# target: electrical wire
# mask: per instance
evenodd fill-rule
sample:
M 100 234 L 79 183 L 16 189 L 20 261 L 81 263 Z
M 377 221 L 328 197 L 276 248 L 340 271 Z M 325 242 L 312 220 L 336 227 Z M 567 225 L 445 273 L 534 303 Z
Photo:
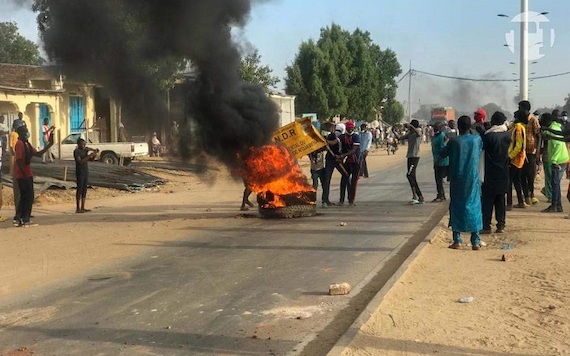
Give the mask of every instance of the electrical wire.
M 520 79 L 507 79 L 477 78 L 459 77 L 446 75 L 438 74 L 417 70 L 412 70 L 412 75 L 416 73 L 441 78 L 457 80 L 477 82 L 518 82 Z M 529 80 L 537 80 L 550 78 L 563 76 L 570 75 L 570 72 L 565 72 L 549 75 L 534 77 L 529 78 Z M 409 70 L 404 77 L 410 74 Z M 403 79 L 402 77 L 398 83 Z

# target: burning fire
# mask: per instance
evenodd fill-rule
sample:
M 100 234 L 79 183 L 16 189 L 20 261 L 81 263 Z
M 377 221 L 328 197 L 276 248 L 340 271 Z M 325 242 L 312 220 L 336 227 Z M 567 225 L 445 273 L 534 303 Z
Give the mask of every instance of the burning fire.
M 296 195 L 299 199 L 304 200 L 302 204 L 309 204 L 314 205 L 316 201 L 307 201 L 305 193 L 310 192 L 314 193 L 315 189 L 309 184 L 307 178 L 302 172 L 300 167 L 296 164 L 294 159 L 286 148 L 276 144 L 272 144 L 257 148 L 251 147 L 248 154 L 243 161 L 244 165 L 241 174 L 251 190 L 268 203 L 261 206 L 264 208 L 278 208 L 287 206 L 287 202 L 282 199 L 283 196 Z

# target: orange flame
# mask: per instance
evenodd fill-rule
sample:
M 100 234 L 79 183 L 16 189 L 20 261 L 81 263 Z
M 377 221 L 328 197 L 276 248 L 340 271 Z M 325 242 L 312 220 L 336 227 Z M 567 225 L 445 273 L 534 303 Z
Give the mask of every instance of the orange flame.
M 315 190 L 308 182 L 307 178 L 302 172 L 299 166 L 286 148 L 275 144 L 271 144 L 257 148 L 253 147 L 249 150 L 247 157 L 243 160 L 244 166 L 240 173 L 251 190 L 266 200 L 270 202 L 269 206 L 263 206 L 277 208 L 286 206 L 285 202 L 279 196 L 305 192 L 315 192 Z M 309 204 L 315 204 L 315 202 L 306 202 Z

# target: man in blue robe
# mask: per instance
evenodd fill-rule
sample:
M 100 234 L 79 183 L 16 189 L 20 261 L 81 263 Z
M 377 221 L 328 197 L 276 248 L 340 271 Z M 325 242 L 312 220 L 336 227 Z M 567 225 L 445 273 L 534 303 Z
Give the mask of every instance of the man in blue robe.
M 451 200 L 450 207 L 450 218 L 449 225 L 453 231 L 453 244 L 448 247 L 460 250 L 462 241 L 461 232 L 471 232 L 471 244 L 473 250 L 480 250 L 480 243 L 479 232 L 482 228 L 481 187 L 479 173 L 479 161 L 483 146 L 481 136 L 470 134 L 471 120 L 468 116 L 463 116 L 458 119 L 459 136 L 450 139 L 441 156 L 449 156 L 449 171 Z

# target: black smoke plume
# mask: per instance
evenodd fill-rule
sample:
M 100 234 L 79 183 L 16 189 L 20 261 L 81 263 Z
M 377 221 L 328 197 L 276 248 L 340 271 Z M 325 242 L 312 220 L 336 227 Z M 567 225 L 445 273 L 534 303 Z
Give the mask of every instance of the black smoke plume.
M 150 130 L 167 117 L 165 91 L 160 89 L 154 72 L 167 71 L 188 59 L 197 72 L 197 80 L 186 85 L 191 116 L 195 121 L 206 152 L 215 156 L 233 168 L 237 162 L 236 154 L 244 154 L 249 147 L 269 143 L 278 121 L 277 108 L 261 88 L 241 81 L 238 73 L 240 54 L 231 36 L 232 27 L 244 27 L 251 10 L 252 0 L 40 0 L 47 14 L 43 36 L 46 53 L 62 67 L 65 74 L 72 77 L 93 80 L 102 84 L 120 101 L 132 123 L 134 118 L 137 124 Z

